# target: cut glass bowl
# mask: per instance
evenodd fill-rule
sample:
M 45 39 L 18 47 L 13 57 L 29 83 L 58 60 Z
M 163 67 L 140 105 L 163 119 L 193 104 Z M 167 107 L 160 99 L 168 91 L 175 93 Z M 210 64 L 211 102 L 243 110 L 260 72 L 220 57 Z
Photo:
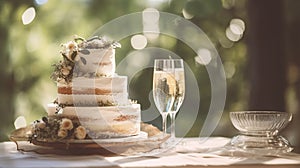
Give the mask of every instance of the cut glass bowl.
M 249 152 L 260 152 L 260 154 L 272 154 L 289 152 L 293 149 L 290 145 L 288 141 L 283 137 L 278 134 L 280 130 L 281 130 L 290 122 L 292 118 L 291 114 L 286 112 L 270 111 L 242 111 L 238 112 L 230 112 L 230 119 L 235 128 L 239 130 L 240 134 L 232 138 L 231 143 L 230 141 L 229 146 L 242 150 Z

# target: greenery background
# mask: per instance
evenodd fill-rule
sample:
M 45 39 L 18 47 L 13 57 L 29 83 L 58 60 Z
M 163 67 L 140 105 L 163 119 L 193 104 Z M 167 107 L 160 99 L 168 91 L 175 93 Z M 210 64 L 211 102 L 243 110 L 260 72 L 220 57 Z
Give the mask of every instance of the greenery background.
M 8 140 L 7 136 L 14 128 L 14 120 L 19 116 L 24 116 L 28 123 L 45 115 L 45 106 L 56 98 L 56 84 L 49 79 L 52 69 L 51 65 L 59 60 L 60 44 L 70 40 L 74 34 L 85 37 L 89 37 L 97 29 L 107 22 L 121 16 L 135 12 L 140 12 L 150 7 L 184 17 L 183 10 L 194 16 L 189 20 L 198 26 L 206 33 L 217 49 L 222 59 L 226 74 L 227 84 L 227 95 L 226 104 L 222 118 L 214 132 L 213 136 L 232 136 L 237 133 L 229 121 L 228 112 L 251 109 L 255 108 L 249 104 L 251 92 L 253 81 L 257 82 L 256 78 L 250 75 L 251 70 L 256 69 L 256 64 L 250 64 L 251 60 L 249 49 L 256 50 L 255 45 L 247 42 L 252 31 L 248 28 L 251 12 L 247 0 L 129 0 L 50 0 L 44 4 L 39 5 L 37 0 L 0 0 L 0 76 L 1 80 L 0 89 L 0 141 Z M 284 133 L 294 146 L 300 146 L 300 136 L 296 129 L 296 121 L 300 121 L 298 116 L 299 75 L 299 50 L 299 12 L 297 7 L 300 3 L 299 1 L 291 0 L 282 1 L 278 0 L 261 2 L 254 0 L 250 3 L 256 3 L 262 7 L 264 12 L 271 14 L 270 19 L 273 13 L 280 13 L 276 17 L 280 16 L 285 30 L 279 34 L 273 34 L 274 37 L 283 36 L 283 40 L 279 41 L 284 51 L 282 57 L 286 65 L 284 74 L 286 85 L 284 89 L 284 105 L 272 110 L 284 110 L 294 114 L 294 120 Z M 208 76 L 204 65 L 197 65 L 194 60 L 196 54 L 187 46 L 178 40 L 167 36 L 160 36 L 156 43 L 148 43 L 148 47 L 161 47 L 180 55 L 191 68 L 197 79 L 201 96 L 201 103 L 196 121 L 188 134 L 181 134 L 180 127 L 184 127 L 189 121 L 184 118 L 177 123 L 177 135 L 182 136 L 198 136 L 210 104 L 210 85 Z M 129 93 L 131 98 L 139 100 L 143 109 L 148 108 L 150 103 L 148 99 L 148 95 L 151 89 L 152 69 L 147 69 L 138 73 L 130 84 Z M 231 41 L 225 34 L 231 20 L 238 18 L 245 22 L 246 28 L 240 39 Z M 135 50 L 130 44 L 130 37 L 120 41 L 122 48 L 117 50 L 116 57 L 117 65 L 126 55 Z M 30 24 L 24 25 L 21 18 L 24 11 L 30 7 L 34 7 L 36 11 L 36 17 Z M 268 64 L 262 66 L 267 69 L 274 62 L 279 62 L 270 55 Z M 282 4 L 282 13 L 273 10 L 272 6 Z M 275 40 L 272 36 L 266 39 L 270 44 Z M 160 118 L 158 118 L 152 123 L 159 126 Z M 272 81 L 275 85 L 283 81 Z M 254 27 L 262 26 L 251 22 Z M 271 95 L 265 99 L 272 99 Z M 268 31 L 272 32 L 272 26 Z M 266 87 L 274 87 L 270 85 Z

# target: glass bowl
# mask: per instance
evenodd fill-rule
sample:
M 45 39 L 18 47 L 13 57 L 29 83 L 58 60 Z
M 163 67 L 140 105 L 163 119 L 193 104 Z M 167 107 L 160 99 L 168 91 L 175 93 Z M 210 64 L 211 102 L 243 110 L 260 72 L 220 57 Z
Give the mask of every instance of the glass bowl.
M 268 111 L 241 111 L 239 112 L 230 112 L 230 117 L 231 121 L 235 128 L 239 130 L 242 134 L 258 135 L 263 134 L 276 134 L 282 129 L 291 121 L 292 115 L 286 112 Z
M 291 114 L 286 112 L 270 111 L 241 111 L 237 112 L 230 112 L 230 119 L 234 127 L 240 131 L 240 135 L 233 137 L 229 145 L 236 148 L 251 152 L 259 152 L 262 154 L 273 154 L 281 152 L 289 152 L 293 149 L 285 138 L 279 135 L 278 136 L 279 131 L 283 129 L 290 122 L 292 118 Z

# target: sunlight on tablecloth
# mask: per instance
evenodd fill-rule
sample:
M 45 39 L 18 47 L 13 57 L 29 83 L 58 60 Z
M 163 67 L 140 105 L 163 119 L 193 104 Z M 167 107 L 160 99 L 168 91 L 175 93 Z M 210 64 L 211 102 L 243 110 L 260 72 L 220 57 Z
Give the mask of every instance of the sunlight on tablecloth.
M 8 142 L 0 143 L 0 167 L 117 167 L 144 167 L 181 166 L 210 166 L 233 165 L 260 165 L 264 164 L 276 166 L 274 165 L 285 165 L 300 164 L 300 155 L 292 153 L 285 158 L 273 157 L 234 157 L 223 155 L 218 155 L 218 150 L 231 140 L 227 138 L 215 137 L 217 138 L 210 138 L 206 139 L 200 138 L 186 138 L 182 141 L 173 149 L 167 152 L 156 155 L 138 156 L 116 156 L 112 157 L 96 155 L 82 155 L 78 156 L 70 155 L 44 154 L 40 154 L 33 152 L 20 152 L 16 150 L 16 145 L 12 142 Z

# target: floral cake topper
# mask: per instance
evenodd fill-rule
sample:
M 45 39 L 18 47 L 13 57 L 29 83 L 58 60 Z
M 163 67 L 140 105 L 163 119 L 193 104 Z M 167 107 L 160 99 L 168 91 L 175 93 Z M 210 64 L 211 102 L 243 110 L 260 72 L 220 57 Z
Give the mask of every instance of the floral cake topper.
M 96 75 L 95 73 L 82 73 L 82 72 L 79 67 L 75 69 L 75 66 L 81 64 L 86 64 L 86 60 L 84 57 L 80 57 L 78 53 L 89 54 L 89 50 L 87 49 L 105 49 L 110 47 L 114 48 L 121 47 L 121 46 L 118 42 L 112 41 L 108 41 L 103 37 L 96 36 L 86 40 L 86 39 L 83 38 L 75 35 L 74 40 L 73 40 L 61 45 L 62 49 L 60 52 L 63 57 L 63 60 L 61 60 L 57 63 L 52 66 L 54 66 L 54 70 L 51 76 L 51 79 L 57 82 L 63 83 L 67 83 L 71 82 L 74 76 L 79 77 L 79 76 L 92 77 Z

